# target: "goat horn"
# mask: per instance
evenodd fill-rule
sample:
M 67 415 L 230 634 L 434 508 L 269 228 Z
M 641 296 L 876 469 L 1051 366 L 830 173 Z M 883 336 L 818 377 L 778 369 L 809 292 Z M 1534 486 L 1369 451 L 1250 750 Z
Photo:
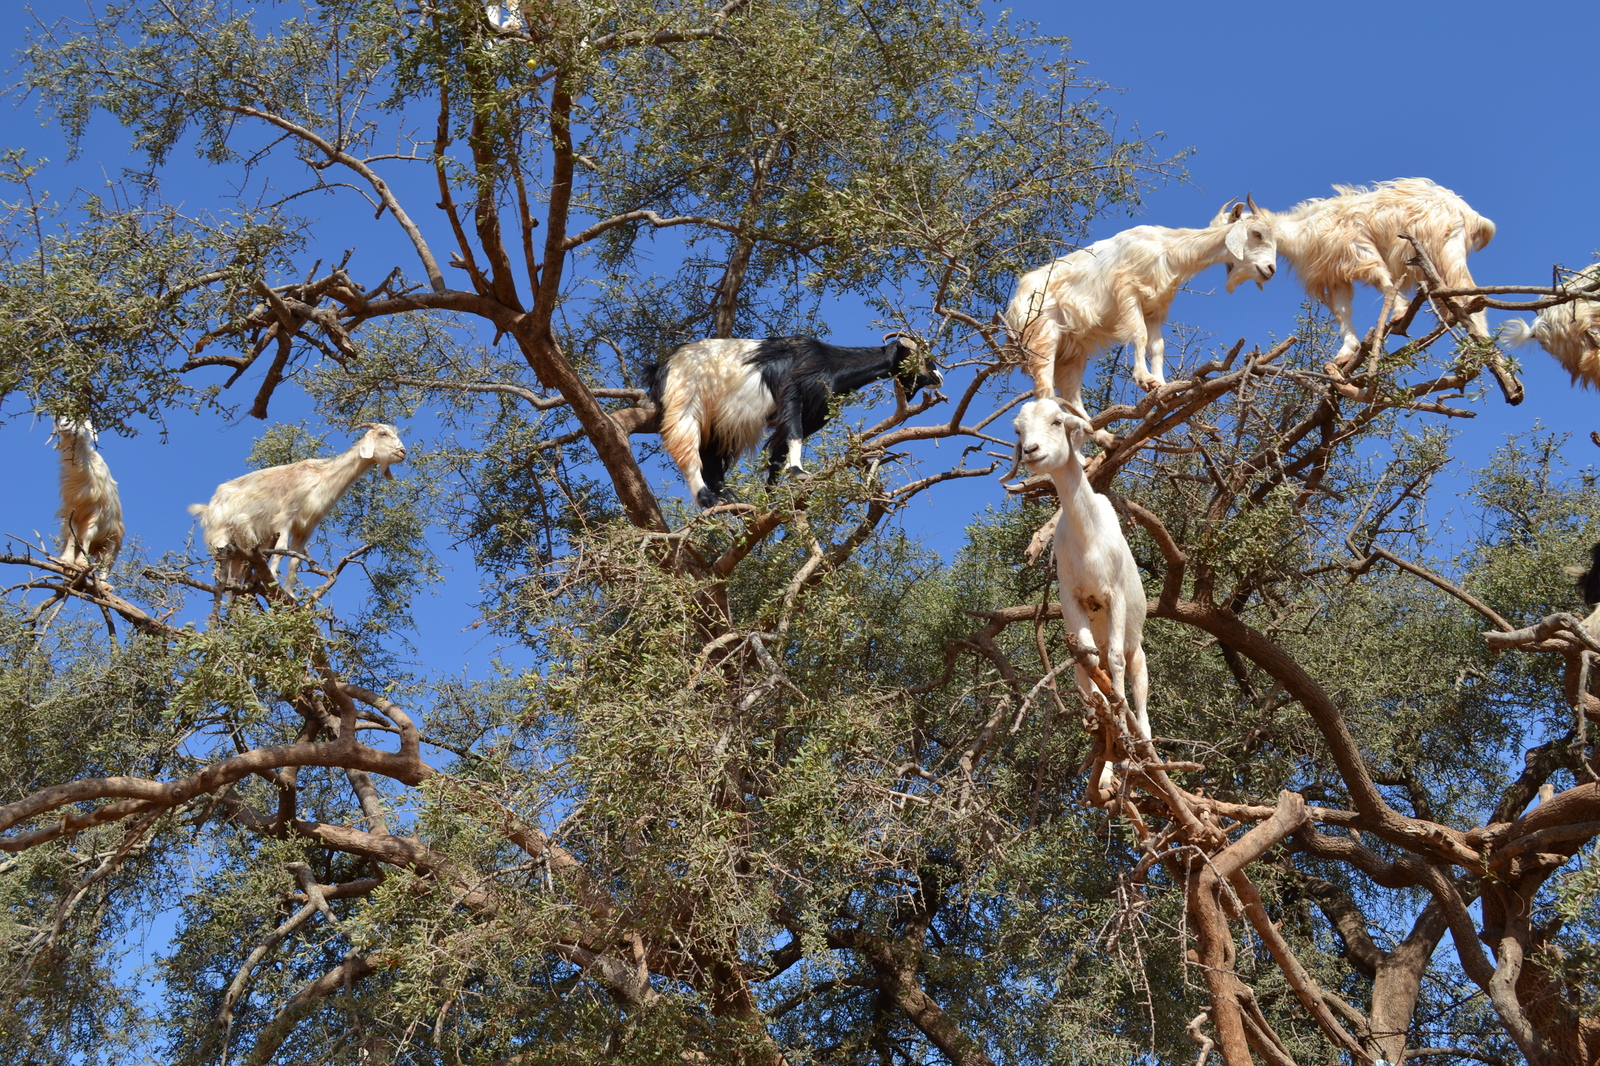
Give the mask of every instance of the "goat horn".
M 1000 480 L 1003 482 L 1008 481 L 1015 477 L 1020 470 L 1022 462 L 1022 454 L 1020 436 L 1014 448 L 1013 464 L 1009 471 Z
M 1246 204 L 1253 215 L 1261 212 L 1253 200 L 1253 195 L 1247 191 Z
M 381 428 L 381 424 L 370 422 L 363 422 L 352 426 L 351 431 L 363 429 L 377 429 Z
M 895 330 L 884 334 L 883 339 L 886 344 L 893 339 L 900 339 L 909 342 L 910 346 L 915 346 L 915 339 L 903 331 Z

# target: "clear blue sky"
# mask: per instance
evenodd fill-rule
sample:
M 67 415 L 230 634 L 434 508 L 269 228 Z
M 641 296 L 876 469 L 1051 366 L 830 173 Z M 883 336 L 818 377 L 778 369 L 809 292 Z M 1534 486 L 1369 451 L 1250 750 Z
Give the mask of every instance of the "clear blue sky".
M 1600 202 L 1593 193 L 1600 152 L 1590 107 L 1600 81 L 1591 46 L 1600 36 L 1600 6 L 1589 4 L 1386 3 L 1217 5 L 1156 0 L 1140 4 L 1026 3 L 1012 8 L 1047 32 L 1069 36 L 1086 75 L 1120 90 L 1108 97 L 1124 130 L 1163 135 L 1168 150 L 1191 148 L 1189 179 L 1151 192 L 1139 217 L 1103 219 L 1093 236 L 1104 237 L 1129 224 L 1204 225 L 1223 202 L 1251 191 L 1261 205 L 1281 208 L 1329 192 L 1329 184 L 1426 175 L 1455 190 L 1499 226 L 1495 241 L 1471 260 L 1480 282 L 1536 282 L 1548 277 L 1551 264 L 1584 265 L 1600 245 Z M 215 484 L 240 472 L 259 424 L 247 418 L 231 426 L 176 416 L 169 437 L 105 438 L 102 450 L 120 481 L 130 533 L 155 550 L 182 544 L 193 526 L 184 506 L 207 499 Z M 1508 434 L 1541 424 L 1574 433 L 1567 454 L 1576 466 L 1600 457 L 1587 440 L 1594 396 L 1573 390 L 1552 359 L 1534 347 L 1521 351 L 1529 399 L 1513 410 L 1491 392 L 1472 423 L 1458 423 L 1463 460 L 1477 463 Z M 1175 303 L 1172 320 L 1197 325 L 1224 341 L 1289 333 L 1303 295 L 1287 272 L 1261 292 L 1247 286 L 1223 296 L 1218 268 Z M 0 497 L 0 533 L 53 535 L 56 475 L 44 428 L 16 419 L 0 423 L 0 455 L 7 489 Z M 459 584 L 426 612 L 424 645 L 479 673 L 489 657 L 480 635 L 459 632 L 472 617 L 470 559 L 442 551 Z M 973 512 L 1002 498 L 997 483 L 965 483 L 906 513 L 907 527 L 948 553 Z M 131 164 L 120 129 L 101 123 L 78 164 L 52 166 L 42 183 L 60 196 Z M 60 138 L 40 126 L 31 104 L 0 108 L 0 142 L 65 163 Z M 190 157 L 177 153 L 165 181 L 195 209 L 208 206 L 215 179 Z M 350 206 L 330 199 L 302 209 L 332 217 Z M 274 416 L 296 418 L 296 405 L 282 392 Z M 834 335 L 849 336 L 866 324 L 839 320 Z M 0 6 L 18 26 L 23 5 L 7 0 Z M 1370 298 L 1361 314 L 1376 316 L 1376 298 Z M 334 258 L 347 245 L 329 240 Z

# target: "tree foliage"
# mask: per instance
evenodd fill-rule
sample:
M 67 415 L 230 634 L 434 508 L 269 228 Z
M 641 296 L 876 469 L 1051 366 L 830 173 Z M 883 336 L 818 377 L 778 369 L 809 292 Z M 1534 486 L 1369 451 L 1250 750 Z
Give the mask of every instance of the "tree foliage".
M 1177 162 L 1112 132 L 1111 115 L 1056 42 L 961 3 L 526 4 L 488 20 L 480 4 L 335 0 L 303 6 L 131 3 L 37 32 L 23 55 L 26 83 L 73 138 L 106 113 L 125 126 L 151 171 L 60 202 L 40 187 L 48 172 L 16 154 L 2 240 L 0 399 L 9 413 L 50 410 L 130 433 L 177 404 L 266 419 L 282 389 L 299 389 L 330 427 L 377 419 L 408 426 L 408 478 L 360 481 L 323 525 L 298 596 L 279 588 L 256 558 L 247 591 L 215 609 L 209 559 L 133 552 L 100 575 L 18 547 L 0 560 L 29 574 L 0 617 L 0 694 L 10 722 L 1 778 L 0 1044 L 11 1061 L 1009 1063 L 1181 1058 L 1212 1045 L 1226 1061 L 1400 1061 L 1407 1048 L 1483 1062 L 1578 1063 L 1600 1042 L 1593 852 L 1600 819 L 1589 674 L 1600 644 L 1577 622 L 1567 565 L 1600 533 L 1589 473 L 1564 469 L 1559 439 L 1512 440 L 1472 484 L 1473 528 L 1454 540 L 1433 535 L 1453 423 L 1484 366 L 1509 374 L 1491 345 L 1450 333 L 1472 307 L 1436 300 L 1437 327 L 1411 341 L 1373 336 L 1355 364 L 1330 373 L 1328 329 L 1313 317 L 1277 346 L 1183 352 L 1184 377 L 1144 395 L 1108 360 L 1089 399 L 1105 436 L 1090 477 L 1117 502 L 1149 588 L 1154 742 L 1135 743 L 1113 698 L 1072 693 L 1051 568 L 1023 561 L 1052 508 L 1043 478 L 1021 482 L 1004 507 L 958 518 L 962 480 L 998 474 L 1016 360 L 992 318 L 1017 272 L 1081 242 L 1090 219 L 1127 206 Z M 893 396 L 813 437 L 813 476 L 771 486 L 736 478 L 742 502 L 693 513 L 660 490 L 640 367 L 692 337 L 825 330 L 841 299 L 924 341 L 945 366 L 951 395 Z M 470 546 L 486 624 L 516 652 L 480 679 L 411 645 L 413 599 L 441 579 L 429 535 Z M 156 174 L 198 164 L 242 190 L 225 214 L 192 218 L 165 201 Z M 139 998 L 122 939 L 158 914 L 175 923 L 155 1002 Z M 276 423 L 262 433 L 252 463 L 270 466 L 327 450 L 322 426 Z M 966 539 L 949 561 L 915 542 L 896 516 L 928 500 Z M 1083 769 L 1111 758 L 1121 782 L 1109 797 L 1084 786 Z M 310 203 L 377 217 L 313 222 Z

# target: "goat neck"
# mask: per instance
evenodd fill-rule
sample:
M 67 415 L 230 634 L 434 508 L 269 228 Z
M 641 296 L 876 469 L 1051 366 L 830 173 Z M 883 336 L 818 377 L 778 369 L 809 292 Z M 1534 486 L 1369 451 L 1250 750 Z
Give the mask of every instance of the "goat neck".
M 869 384 L 894 376 L 898 369 L 896 358 L 902 350 L 896 347 L 887 353 L 884 346 L 859 347 L 846 347 L 830 346 L 831 380 L 833 393 L 841 394 L 855 391 Z M 813 369 L 803 362 L 796 367 L 802 372 Z
M 358 454 L 359 442 L 339 455 L 331 458 L 309 460 L 316 464 L 316 475 L 307 487 L 296 526 L 309 528 L 317 526 L 354 482 L 379 463 L 378 458 L 363 458 Z
M 1311 235 L 1311 219 L 1324 201 L 1314 200 L 1285 212 L 1274 213 L 1271 218 L 1276 235 L 1278 252 L 1294 265 L 1304 258 Z
M 1225 243 L 1229 227 L 1224 225 L 1196 229 L 1192 228 L 1173 229 L 1164 253 L 1165 264 L 1172 273 L 1181 277 L 1191 277 L 1210 267 L 1226 260 L 1228 255 Z
M 1070 448 L 1067 462 L 1040 470 L 1051 478 L 1055 488 L 1061 512 L 1056 535 L 1058 539 L 1070 536 L 1071 542 L 1079 544 L 1093 543 L 1099 538 L 1099 527 L 1095 518 L 1095 491 L 1088 480 L 1082 457 L 1077 448 Z

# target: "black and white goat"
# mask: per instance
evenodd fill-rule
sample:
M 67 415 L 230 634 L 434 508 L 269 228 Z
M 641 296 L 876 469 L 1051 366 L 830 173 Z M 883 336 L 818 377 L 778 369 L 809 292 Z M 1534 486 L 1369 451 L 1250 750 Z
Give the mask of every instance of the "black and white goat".
M 897 378 L 908 396 L 925 387 L 937 387 L 943 380 L 911 340 L 891 334 L 881 347 L 838 347 L 807 336 L 753 339 L 707 339 L 682 345 L 660 363 L 644 368 L 645 384 L 662 412 L 660 433 L 664 446 L 678 466 L 700 506 L 707 507 L 726 497 L 724 483 L 727 467 L 741 455 L 756 449 L 763 431 L 770 427 L 769 485 L 786 466 L 790 472 L 802 471 L 802 441 L 826 424 L 831 400 L 882 379 Z

